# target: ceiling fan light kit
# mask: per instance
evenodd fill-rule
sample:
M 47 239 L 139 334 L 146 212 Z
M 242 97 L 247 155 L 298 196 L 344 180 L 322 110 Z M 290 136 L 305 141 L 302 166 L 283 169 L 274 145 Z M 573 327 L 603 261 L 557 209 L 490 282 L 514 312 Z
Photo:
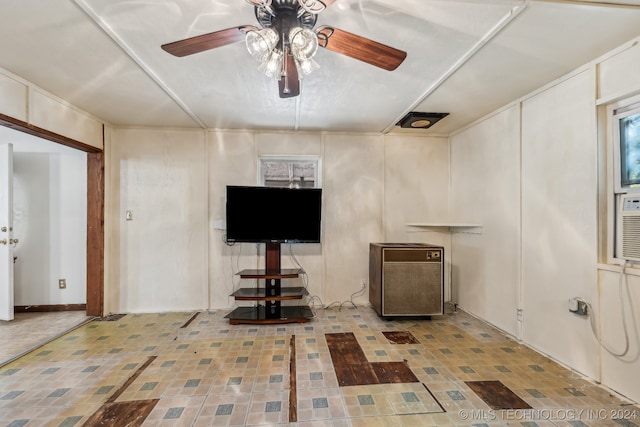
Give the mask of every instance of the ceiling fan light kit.
M 252 57 L 260 62 L 264 62 L 268 60 L 270 54 L 273 50 L 279 39 L 278 35 L 272 28 L 266 28 L 259 30 L 251 30 L 247 32 L 245 42 L 247 49 Z
M 268 76 L 278 80 L 280 98 L 294 97 L 299 95 L 299 79 L 317 70 L 320 66 L 313 58 L 319 46 L 389 71 L 395 70 L 406 58 L 405 52 L 360 36 L 326 25 L 314 30 L 318 15 L 336 0 L 245 0 L 254 6 L 256 18 L 261 28 L 250 25 L 242 25 L 162 45 L 162 49 L 175 56 L 182 57 L 238 42 L 243 40 L 250 55 L 260 63 L 258 69 Z
M 450 113 L 440 113 L 418 112 L 410 112 L 402 118 L 402 119 L 396 124 L 402 128 L 427 129 L 431 127 L 436 123 L 448 115 Z

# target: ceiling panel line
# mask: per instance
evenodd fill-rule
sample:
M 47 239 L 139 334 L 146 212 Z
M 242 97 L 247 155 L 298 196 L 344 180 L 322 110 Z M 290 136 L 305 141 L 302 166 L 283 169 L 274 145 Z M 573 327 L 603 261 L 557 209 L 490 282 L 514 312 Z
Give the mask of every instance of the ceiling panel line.
M 640 5 L 638 4 L 625 3 L 615 2 L 599 1 L 581 0 L 529 0 L 537 3 L 551 3 L 573 5 L 588 6 L 592 7 L 617 8 L 625 8 L 637 10 L 640 9 Z
M 99 16 L 97 12 L 88 5 L 85 0 L 73 0 L 76 5 L 93 21 L 102 29 L 104 33 L 114 41 L 122 51 L 138 65 L 160 88 L 164 92 L 193 120 L 203 129 L 208 129 L 205 124 L 175 93 L 168 85 L 166 85 L 158 75 L 123 41 L 117 35 L 105 21 Z
M 514 7 L 504 16 L 461 57 L 454 63 L 420 95 L 417 99 L 409 108 L 405 110 L 391 123 L 383 130 L 383 134 L 389 133 L 403 117 L 426 99 L 430 95 L 443 84 L 459 69 L 463 66 L 475 55 L 507 27 L 528 7 L 530 0 L 524 0 L 522 4 Z

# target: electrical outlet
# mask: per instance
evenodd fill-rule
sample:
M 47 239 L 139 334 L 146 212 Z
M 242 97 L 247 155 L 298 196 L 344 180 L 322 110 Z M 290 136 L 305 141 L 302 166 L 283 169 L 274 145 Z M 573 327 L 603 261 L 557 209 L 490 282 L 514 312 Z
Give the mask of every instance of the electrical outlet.
M 59 289 L 66 289 L 66 279 L 59 279 Z
M 578 303 L 578 309 L 576 312 L 577 315 L 583 316 L 587 316 L 587 304 L 585 301 L 579 300 Z
M 569 311 L 577 315 L 583 316 L 587 316 L 588 312 L 588 307 L 587 302 L 579 298 L 571 298 L 569 301 Z

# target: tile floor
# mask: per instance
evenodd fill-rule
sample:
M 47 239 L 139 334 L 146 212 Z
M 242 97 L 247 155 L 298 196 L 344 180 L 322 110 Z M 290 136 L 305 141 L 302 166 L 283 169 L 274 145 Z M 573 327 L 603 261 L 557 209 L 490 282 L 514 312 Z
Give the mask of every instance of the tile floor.
M 91 319 L 84 311 L 62 311 L 60 312 L 42 312 L 16 313 L 14 321 L 0 321 L 0 341 L 2 344 L 0 347 L 0 366 L 18 356 L 38 346 Z
M 269 325 L 229 325 L 223 311 L 201 313 L 185 327 L 195 313 L 130 314 L 116 321 L 92 321 L 0 369 L 0 425 L 13 427 L 30 426 L 80 426 L 116 395 L 115 402 L 158 399 L 143 426 L 234 426 L 249 425 L 336 426 L 495 426 L 499 425 L 538 426 L 640 426 L 640 408 L 512 340 L 491 327 L 460 311 L 430 320 L 383 320 L 369 308 L 317 310 L 316 318 L 305 324 Z M 339 387 L 325 334 L 352 331 L 370 362 L 406 362 L 420 382 Z M 498 380 L 531 406 L 529 410 L 492 410 L 465 382 Z M 417 339 L 418 344 L 392 344 L 382 332 L 407 331 Z M 290 360 L 292 335 L 295 348 L 294 414 L 290 413 Z M 131 382 L 126 382 L 134 374 L 139 375 Z M 298 421 L 288 422 L 293 414 Z

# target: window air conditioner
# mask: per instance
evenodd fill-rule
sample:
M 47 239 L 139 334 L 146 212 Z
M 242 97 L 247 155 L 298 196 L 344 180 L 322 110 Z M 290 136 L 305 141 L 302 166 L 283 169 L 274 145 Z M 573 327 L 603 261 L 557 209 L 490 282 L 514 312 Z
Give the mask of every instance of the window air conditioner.
M 620 203 L 616 220 L 616 257 L 621 259 L 640 262 L 640 194 L 621 195 Z

